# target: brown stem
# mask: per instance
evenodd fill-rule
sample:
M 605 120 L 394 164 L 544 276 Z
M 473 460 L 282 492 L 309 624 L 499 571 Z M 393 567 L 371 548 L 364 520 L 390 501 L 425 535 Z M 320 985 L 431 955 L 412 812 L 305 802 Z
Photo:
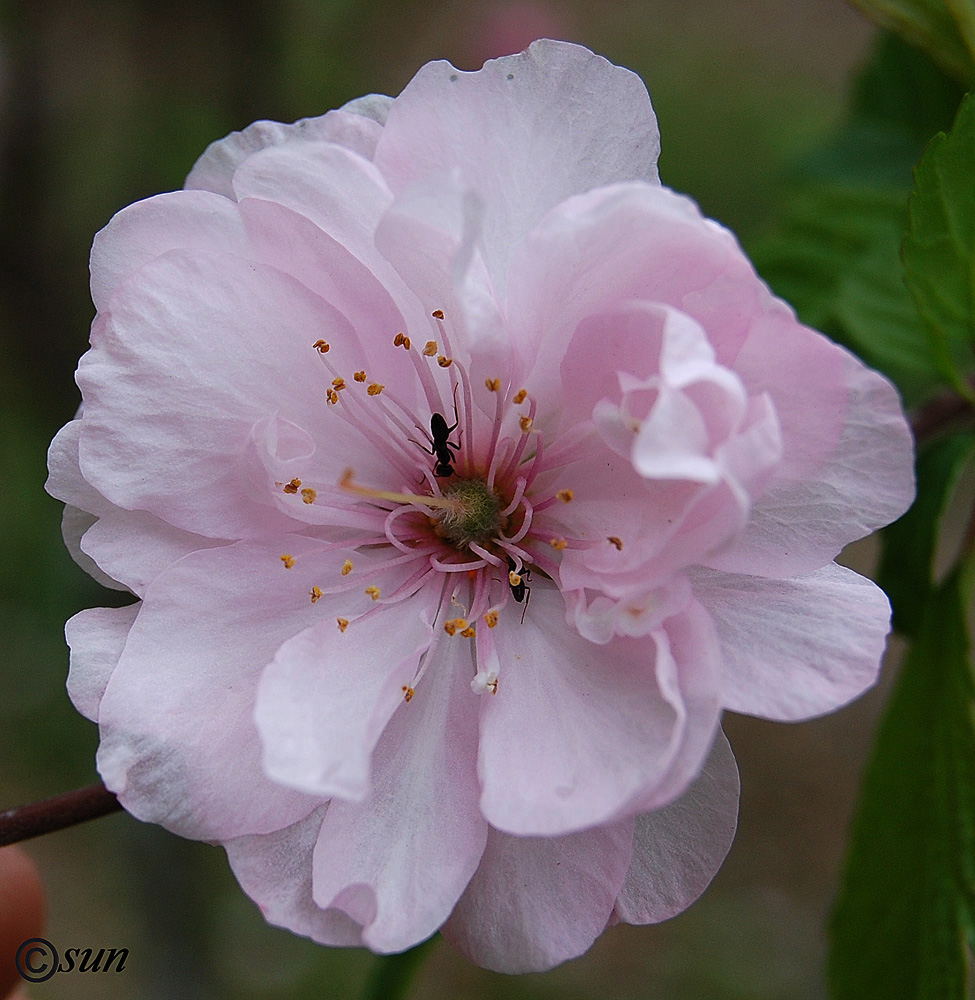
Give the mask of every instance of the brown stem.
M 89 786 L 46 799 L 0 812 L 0 847 L 66 828 L 70 826 L 109 814 L 122 808 L 113 792 L 109 792 L 101 782 Z

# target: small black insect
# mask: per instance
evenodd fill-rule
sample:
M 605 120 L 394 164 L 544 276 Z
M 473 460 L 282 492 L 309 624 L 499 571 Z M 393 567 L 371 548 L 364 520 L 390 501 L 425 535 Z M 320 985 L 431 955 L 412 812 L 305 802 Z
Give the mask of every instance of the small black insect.
M 460 445 L 453 442 L 449 439 L 450 434 L 459 426 L 459 418 L 452 426 L 448 426 L 445 417 L 438 412 L 431 415 L 430 428 L 432 439 L 432 446 L 429 450 L 431 454 L 435 455 L 437 460 L 434 471 L 435 475 L 439 477 L 447 477 L 455 473 L 452 464 L 455 458 L 454 452 L 460 450 Z
M 512 596 L 517 603 L 524 603 L 525 607 L 523 611 L 522 622 L 530 599 L 531 589 L 528 585 L 531 580 L 531 570 L 524 564 L 519 572 L 513 559 L 507 555 L 507 560 L 509 568 L 509 584 Z M 518 578 L 518 583 L 511 582 L 512 575 Z

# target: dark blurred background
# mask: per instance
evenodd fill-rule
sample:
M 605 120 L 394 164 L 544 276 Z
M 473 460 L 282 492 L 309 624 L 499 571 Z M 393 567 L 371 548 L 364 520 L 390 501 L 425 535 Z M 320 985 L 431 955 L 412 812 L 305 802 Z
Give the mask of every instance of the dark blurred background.
M 177 187 L 207 143 L 260 117 L 288 121 L 322 112 L 372 90 L 396 95 L 423 62 L 442 57 L 470 70 L 492 56 L 518 51 L 539 35 L 576 40 L 641 74 L 650 89 L 662 131 L 661 177 L 738 233 L 746 245 L 760 236 L 776 209 L 790 166 L 841 123 L 848 77 L 868 48 L 873 31 L 839 0 L 625 0 L 614 5 L 534 0 L 481 3 L 426 0 L 205 0 L 25 0 L 0 4 L 0 808 L 94 781 L 95 727 L 73 712 L 63 688 L 68 662 L 62 631 L 65 619 L 83 607 L 116 602 L 73 565 L 59 540 L 60 505 L 42 492 L 46 444 L 80 402 L 72 377 L 93 314 L 87 290 L 87 258 L 92 236 L 118 209 L 139 198 Z M 810 1000 L 822 997 L 823 926 L 836 885 L 856 784 L 883 692 L 874 692 L 847 710 L 825 720 L 789 726 L 731 717 L 726 724 L 743 773 L 740 833 L 728 862 L 705 897 L 682 917 L 655 928 L 617 928 L 604 936 L 587 956 L 545 975 L 510 979 L 472 968 L 444 944 L 437 947 L 414 984 L 415 998 L 665 998 L 669 1000 Z M 29 844 L 45 875 L 52 903 L 48 937 L 60 947 L 127 947 L 131 955 L 124 974 L 59 975 L 29 992 L 36 998 L 343 998 L 357 996 L 374 960 L 366 953 L 322 949 L 265 926 L 253 905 L 237 890 L 220 849 L 187 843 L 122 814 Z

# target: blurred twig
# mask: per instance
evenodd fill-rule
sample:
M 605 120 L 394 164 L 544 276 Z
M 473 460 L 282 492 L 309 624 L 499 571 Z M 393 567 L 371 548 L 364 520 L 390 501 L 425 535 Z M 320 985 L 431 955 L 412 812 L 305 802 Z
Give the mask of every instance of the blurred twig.
M 0 846 L 4 846 L 58 830 L 112 813 L 122 809 L 114 793 L 109 792 L 101 782 L 89 786 L 33 803 L 13 808 L 0 812 Z

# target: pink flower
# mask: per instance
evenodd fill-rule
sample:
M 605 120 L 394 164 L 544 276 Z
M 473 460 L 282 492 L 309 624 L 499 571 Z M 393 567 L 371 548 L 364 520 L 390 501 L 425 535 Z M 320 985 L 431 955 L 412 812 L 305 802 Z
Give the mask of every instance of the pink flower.
M 891 384 L 793 317 L 757 277 L 732 236 L 656 179 L 657 125 L 641 80 L 578 46 L 546 41 L 467 75 L 442 62 L 427 64 L 396 100 L 373 96 L 289 127 L 262 121 L 209 147 L 181 190 L 127 207 L 94 240 L 92 346 L 78 367 L 84 412 L 52 444 L 50 492 L 64 500 L 67 544 L 96 576 L 141 598 L 128 608 L 87 610 L 69 621 L 71 698 L 100 727 L 99 772 L 132 814 L 190 837 L 224 843 L 238 879 L 270 920 L 325 943 L 401 951 L 439 929 L 474 962 L 503 971 L 541 970 L 583 952 L 609 923 L 662 921 L 693 902 L 719 867 L 734 834 L 738 775 L 718 721 L 724 707 L 773 719 L 803 719 L 843 705 L 874 682 L 888 626 L 888 601 L 871 582 L 831 562 L 845 544 L 896 518 L 912 500 L 911 440 Z

